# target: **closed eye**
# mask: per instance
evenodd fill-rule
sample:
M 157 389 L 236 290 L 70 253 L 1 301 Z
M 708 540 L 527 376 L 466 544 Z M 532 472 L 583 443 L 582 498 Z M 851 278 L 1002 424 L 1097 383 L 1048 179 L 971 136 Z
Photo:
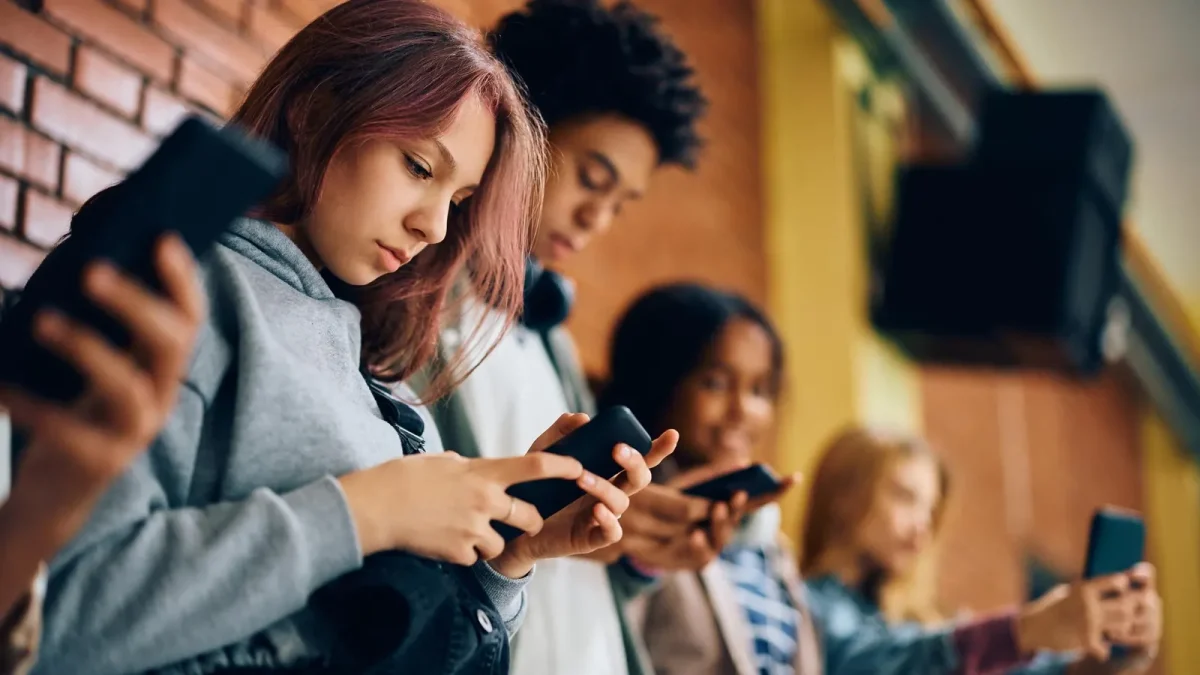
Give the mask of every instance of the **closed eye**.
M 433 178 L 432 172 L 427 166 L 411 155 L 406 153 L 404 156 L 408 170 L 417 178 L 421 180 L 429 180 Z

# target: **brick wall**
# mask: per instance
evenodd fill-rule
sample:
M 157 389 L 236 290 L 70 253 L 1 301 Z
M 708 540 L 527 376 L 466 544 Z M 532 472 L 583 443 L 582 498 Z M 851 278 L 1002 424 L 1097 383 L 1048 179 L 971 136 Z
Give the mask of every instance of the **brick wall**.
M 1140 401 L 1136 388 L 1124 372 L 1115 368 L 1097 381 L 1080 383 L 1043 375 L 1007 376 L 950 369 L 928 369 L 922 371 L 926 434 L 949 464 L 953 477 L 952 496 L 942 536 L 939 593 L 947 608 L 991 609 L 1020 601 L 1027 591 L 1023 557 L 1033 554 L 1064 576 L 1075 577 L 1081 572 L 1085 556 L 1088 522 L 1095 508 L 1108 503 L 1140 510 L 1142 503 L 1142 468 L 1138 430 Z
M 71 214 L 82 201 L 135 167 L 188 110 L 219 117 L 228 114 L 268 56 L 318 9 L 306 2 L 286 1 L 276 7 L 239 0 L 213 0 L 191 3 L 181 0 L 120 0 L 46 0 L 39 2 L 0 1 L 0 271 L 0 285 L 12 288 L 23 283 L 49 247 L 66 232 Z
M 113 182 L 153 150 L 157 141 L 190 109 L 218 116 L 229 114 L 268 57 L 298 29 L 334 2 L 323 0 L 0 0 L 0 287 L 20 287 L 51 245 L 66 231 L 72 211 L 91 194 Z M 742 290 L 761 301 L 765 294 L 758 188 L 757 101 L 752 3 L 723 0 L 646 0 L 643 5 L 663 15 L 666 26 L 693 55 L 715 104 L 704 130 L 711 143 L 697 175 L 667 170 L 656 178 L 656 188 L 645 202 L 632 207 L 616 229 L 573 267 L 581 301 L 574 323 L 589 369 L 601 369 L 610 324 L 631 297 L 654 282 L 685 277 L 701 278 Z M 482 27 L 521 4 L 521 0 L 442 0 L 439 4 Z

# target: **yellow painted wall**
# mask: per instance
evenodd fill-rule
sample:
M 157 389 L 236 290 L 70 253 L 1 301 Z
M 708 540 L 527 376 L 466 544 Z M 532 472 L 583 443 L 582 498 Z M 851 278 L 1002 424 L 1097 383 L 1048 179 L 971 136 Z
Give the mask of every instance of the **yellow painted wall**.
M 1142 433 L 1146 508 L 1151 556 L 1157 563 L 1160 589 L 1164 600 L 1164 672 L 1174 675 L 1190 675 L 1200 671 L 1200 641 L 1197 637 L 1200 626 L 1200 468 L 1192 456 L 1183 452 L 1160 417 L 1148 410 Z
M 920 426 L 920 397 L 913 368 L 869 330 L 866 312 L 866 260 L 852 146 L 854 87 L 865 75 L 861 54 L 839 31 L 818 0 L 758 0 L 758 19 L 763 120 L 762 127 L 765 239 L 767 256 L 769 306 L 786 345 L 788 389 L 781 418 L 777 462 L 783 470 L 808 470 L 821 447 L 839 427 L 851 422 L 881 423 L 916 431 Z M 804 491 L 797 490 L 783 503 L 785 532 L 798 532 Z
M 1150 532 L 1150 551 L 1158 566 L 1160 590 L 1164 599 L 1164 672 L 1173 675 L 1189 675 L 1200 671 L 1200 642 L 1197 638 L 1200 622 L 1200 467 L 1193 456 L 1182 449 L 1161 417 L 1152 410 L 1147 410 L 1142 435 L 1147 519 Z M 1193 326 L 1200 331 L 1200 298 L 1184 304 Z

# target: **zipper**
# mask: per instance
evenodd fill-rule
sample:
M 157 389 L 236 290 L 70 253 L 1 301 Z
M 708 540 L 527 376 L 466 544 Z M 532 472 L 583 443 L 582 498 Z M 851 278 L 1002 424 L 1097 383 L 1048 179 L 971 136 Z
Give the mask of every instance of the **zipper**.
M 390 422 L 393 427 L 401 437 L 404 455 L 423 454 L 425 451 L 425 442 L 424 438 L 412 432 L 395 422 Z

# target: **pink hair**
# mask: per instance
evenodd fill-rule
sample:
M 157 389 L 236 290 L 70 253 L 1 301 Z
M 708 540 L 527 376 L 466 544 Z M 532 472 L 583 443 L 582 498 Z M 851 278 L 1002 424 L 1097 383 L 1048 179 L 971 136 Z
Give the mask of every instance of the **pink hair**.
M 294 36 L 274 57 L 251 88 L 232 120 L 283 147 L 292 159 L 292 175 L 258 215 L 283 224 L 302 223 L 320 192 L 325 170 L 334 155 L 349 144 L 378 139 L 411 141 L 436 137 L 451 123 L 463 100 L 473 93 L 496 115 L 496 145 L 480 186 L 457 217 L 452 214 L 445 240 L 424 252 L 397 272 L 350 293 L 362 312 L 363 359 L 382 379 L 403 380 L 434 357 L 441 316 L 450 287 L 467 264 L 477 298 L 500 313 L 510 326 L 521 306 L 525 259 L 540 203 L 545 168 L 544 131 L 500 62 L 487 51 L 478 33 L 444 11 L 418 0 L 350 0 L 328 11 Z M 426 393 L 428 399 L 449 390 L 456 379 L 445 369 Z M 478 353 L 465 343 L 452 363 L 461 363 L 463 354 Z M 467 343 L 484 333 L 477 325 Z

